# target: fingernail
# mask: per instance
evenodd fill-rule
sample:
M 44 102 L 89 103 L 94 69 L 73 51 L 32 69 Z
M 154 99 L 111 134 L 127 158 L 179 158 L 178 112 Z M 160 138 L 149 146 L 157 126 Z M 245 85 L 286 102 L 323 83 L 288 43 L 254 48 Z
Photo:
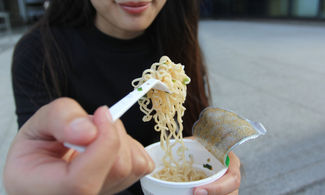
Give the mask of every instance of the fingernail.
M 107 117 L 107 118 L 111 123 L 112 121 L 112 117 L 110 112 L 108 106 L 106 106 L 106 105 L 102 107 L 105 109 L 105 113 Z
M 90 119 L 81 117 L 73 120 L 70 124 L 71 131 L 75 134 L 87 133 L 91 135 L 95 135 L 96 134 L 96 130 L 92 124 L 89 120 Z
M 195 195 L 208 195 L 208 194 L 207 190 L 203 189 L 199 189 L 195 191 Z

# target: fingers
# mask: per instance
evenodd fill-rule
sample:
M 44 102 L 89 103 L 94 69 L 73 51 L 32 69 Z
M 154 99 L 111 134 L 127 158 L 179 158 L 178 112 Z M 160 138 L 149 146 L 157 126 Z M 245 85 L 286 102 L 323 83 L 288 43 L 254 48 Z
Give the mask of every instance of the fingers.
M 97 133 L 96 126 L 92 123 L 91 119 L 81 106 L 75 101 L 69 98 L 60 98 L 40 108 L 24 125 L 20 134 L 28 139 L 52 140 L 57 140 L 61 142 L 68 142 L 73 144 L 82 145 L 86 145 L 90 143 L 96 137 Z
M 87 147 L 86 151 L 74 158 L 75 159 L 71 162 L 67 171 L 69 176 L 68 180 L 75 180 L 79 182 L 76 182 L 84 185 L 82 186 L 76 184 L 78 188 L 82 188 L 81 190 L 85 192 L 93 192 L 95 195 L 99 191 L 91 191 L 100 189 L 110 171 L 111 171 L 121 146 L 121 139 L 119 133 L 117 132 L 121 130 L 116 128 L 112 123 L 112 119 L 106 106 L 104 106 L 97 109 L 95 113 L 93 118 L 94 122 L 97 127 L 98 131 L 98 135 L 96 139 Z
M 225 175 L 216 181 L 212 183 L 202 186 L 199 187 L 194 190 L 194 194 L 197 195 L 208 195 L 206 194 L 213 195 L 223 195 L 231 193 L 237 190 L 240 186 L 240 178 L 241 180 L 240 171 L 240 161 L 238 157 L 232 152 L 230 152 L 229 155 L 230 163 L 227 171 Z
M 120 138 L 121 145 L 120 150 L 119 150 L 115 152 L 119 154 L 118 155 L 108 176 L 107 177 L 107 186 L 108 188 L 117 190 L 118 188 L 125 179 L 126 178 L 131 174 L 132 170 L 132 160 L 131 156 L 132 156 L 130 148 L 130 143 L 129 145 L 127 135 L 121 122 L 117 121 L 114 125 L 119 129 L 117 133 L 119 134 Z M 113 191 L 116 192 L 118 191 Z
M 134 183 L 141 177 L 151 172 L 154 168 L 154 164 L 152 160 L 149 156 L 145 151 L 143 146 L 138 142 L 128 135 L 124 132 L 119 132 L 122 137 L 121 142 L 122 143 L 120 151 L 118 152 L 119 154 L 109 174 L 105 183 L 105 189 L 102 191 L 109 189 L 109 192 L 114 193 L 118 192 L 126 188 Z M 124 129 L 123 125 L 120 120 L 115 123 L 120 129 Z
M 135 146 L 130 148 L 133 150 L 131 151 L 132 155 L 133 169 L 134 175 L 139 178 L 150 173 L 154 170 L 155 167 L 154 162 L 147 152 L 146 152 L 144 148 L 140 143 L 129 136 L 129 137 L 131 144 L 131 145 Z
M 238 189 L 234 191 L 226 195 L 238 195 L 239 194 L 239 190 Z
M 31 141 L 40 140 L 35 143 L 43 143 L 43 147 L 47 147 L 52 141 L 67 142 L 79 145 L 87 145 L 85 152 L 78 155 L 73 154 L 68 154 L 66 159 L 57 159 L 60 166 L 66 166 L 65 173 L 63 179 L 57 180 L 66 190 L 72 194 L 97 194 L 102 189 L 108 189 L 109 192 L 117 192 L 126 188 L 135 182 L 142 176 L 152 171 L 154 167 L 152 160 L 144 150 L 143 146 L 128 135 L 125 130 L 121 121 L 113 123 L 108 108 L 104 106 L 97 109 L 93 116 L 89 116 L 78 103 L 71 99 L 67 98 L 60 98 L 39 109 L 33 116 L 22 128 L 20 133 L 22 138 L 27 139 Z
M 153 161 L 144 149 L 144 147 L 137 141 L 130 136 L 124 131 L 119 131 L 122 138 L 122 144 L 120 152 L 121 155 L 118 158 L 116 163 L 115 161 L 114 169 L 116 172 L 120 172 L 115 176 L 123 178 L 124 176 L 134 175 L 138 177 L 142 176 L 151 172 L 154 167 L 154 165 Z M 125 129 L 121 121 L 120 120 L 116 122 L 116 124 L 119 128 L 120 129 Z M 129 166 L 128 169 L 124 167 Z
M 74 134 L 69 134 L 69 132 L 74 125 L 76 119 L 83 118 L 92 122 L 87 113 L 73 100 L 66 98 L 61 98 L 41 108 L 21 129 L 20 136 L 20 140 L 16 140 L 8 158 L 8 169 L 14 170 L 14 173 L 7 174 L 10 182 L 15 180 L 20 184 L 19 190 L 30 189 L 26 194 L 44 194 L 54 192 L 58 192 L 55 194 L 97 194 L 100 190 L 110 170 L 114 163 L 120 147 L 120 138 L 113 124 L 107 107 L 102 107 L 96 110 L 93 120 L 94 124 L 90 124 L 77 125 L 80 129 L 85 128 L 93 128 L 98 136 L 94 136 L 93 141 L 87 147 L 86 151 L 76 156 L 73 160 L 68 163 L 59 156 L 52 154 L 63 149 L 62 144 L 56 141 L 69 141 L 75 136 L 80 138 L 79 130 Z M 29 188 L 36 184 L 40 184 L 38 188 Z

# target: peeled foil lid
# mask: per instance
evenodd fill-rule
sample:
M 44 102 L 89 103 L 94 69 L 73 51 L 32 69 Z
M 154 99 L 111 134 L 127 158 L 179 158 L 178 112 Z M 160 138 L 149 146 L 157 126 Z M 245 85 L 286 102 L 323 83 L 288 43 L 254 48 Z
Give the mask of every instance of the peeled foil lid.
M 251 121 L 240 116 L 236 113 L 219 108 L 208 107 L 201 112 L 199 119 L 195 123 L 192 130 L 194 136 L 198 141 L 200 143 L 222 163 L 226 166 L 226 161 L 228 153 L 236 147 L 241 144 L 251 139 L 255 139 L 260 135 L 264 135 L 266 132 L 266 130 L 262 124 L 258 122 Z

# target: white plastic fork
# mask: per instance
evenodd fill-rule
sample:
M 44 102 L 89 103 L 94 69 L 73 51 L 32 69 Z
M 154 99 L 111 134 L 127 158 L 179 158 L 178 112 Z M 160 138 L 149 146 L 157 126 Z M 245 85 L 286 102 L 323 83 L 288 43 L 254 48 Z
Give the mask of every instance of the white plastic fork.
M 138 87 L 131 92 L 119 101 L 116 103 L 109 109 L 112 117 L 112 120 L 115 121 L 121 117 L 126 111 L 152 88 L 171 93 L 171 92 L 165 84 L 160 81 L 156 79 L 150 79 L 144 83 L 139 87 Z M 72 144 L 65 142 L 64 145 L 65 146 L 69 148 L 73 149 L 79 152 L 83 152 L 85 151 L 85 147 Z

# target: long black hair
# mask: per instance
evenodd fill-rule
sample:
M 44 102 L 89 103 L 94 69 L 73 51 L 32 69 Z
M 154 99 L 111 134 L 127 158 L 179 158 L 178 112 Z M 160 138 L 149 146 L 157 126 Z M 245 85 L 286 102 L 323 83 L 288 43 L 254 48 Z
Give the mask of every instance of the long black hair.
M 185 64 L 185 70 L 191 79 L 191 83 L 188 87 L 188 94 L 185 106 L 187 110 L 184 117 L 184 129 L 187 135 L 191 134 L 191 128 L 202 109 L 208 106 L 210 93 L 208 89 L 207 76 L 198 40 L 199 0 L 167 0 L 165 5 L 152 24 L 147 30 L 159 46 L 161 54 L 169 56 L 174 62 Z M 43 78 L 46 87 L 51 98 L 64 96 L 69 89 L 67 89 L 67 79 L 65 76 L 69 66 L 68 61 L 61 52 L 61 49 L 57 43 L 53 34 L 53 27 L 63 27 L 75 28 L 91 26 L 94 22 L 96 12 L 89 0 L 52 0 L 49 7 L 44 16 L 34 27 L 39 29 L 42 36 L 42 42 L 44 51 Z M 47 75 L 51 75 L 49 79 Z

